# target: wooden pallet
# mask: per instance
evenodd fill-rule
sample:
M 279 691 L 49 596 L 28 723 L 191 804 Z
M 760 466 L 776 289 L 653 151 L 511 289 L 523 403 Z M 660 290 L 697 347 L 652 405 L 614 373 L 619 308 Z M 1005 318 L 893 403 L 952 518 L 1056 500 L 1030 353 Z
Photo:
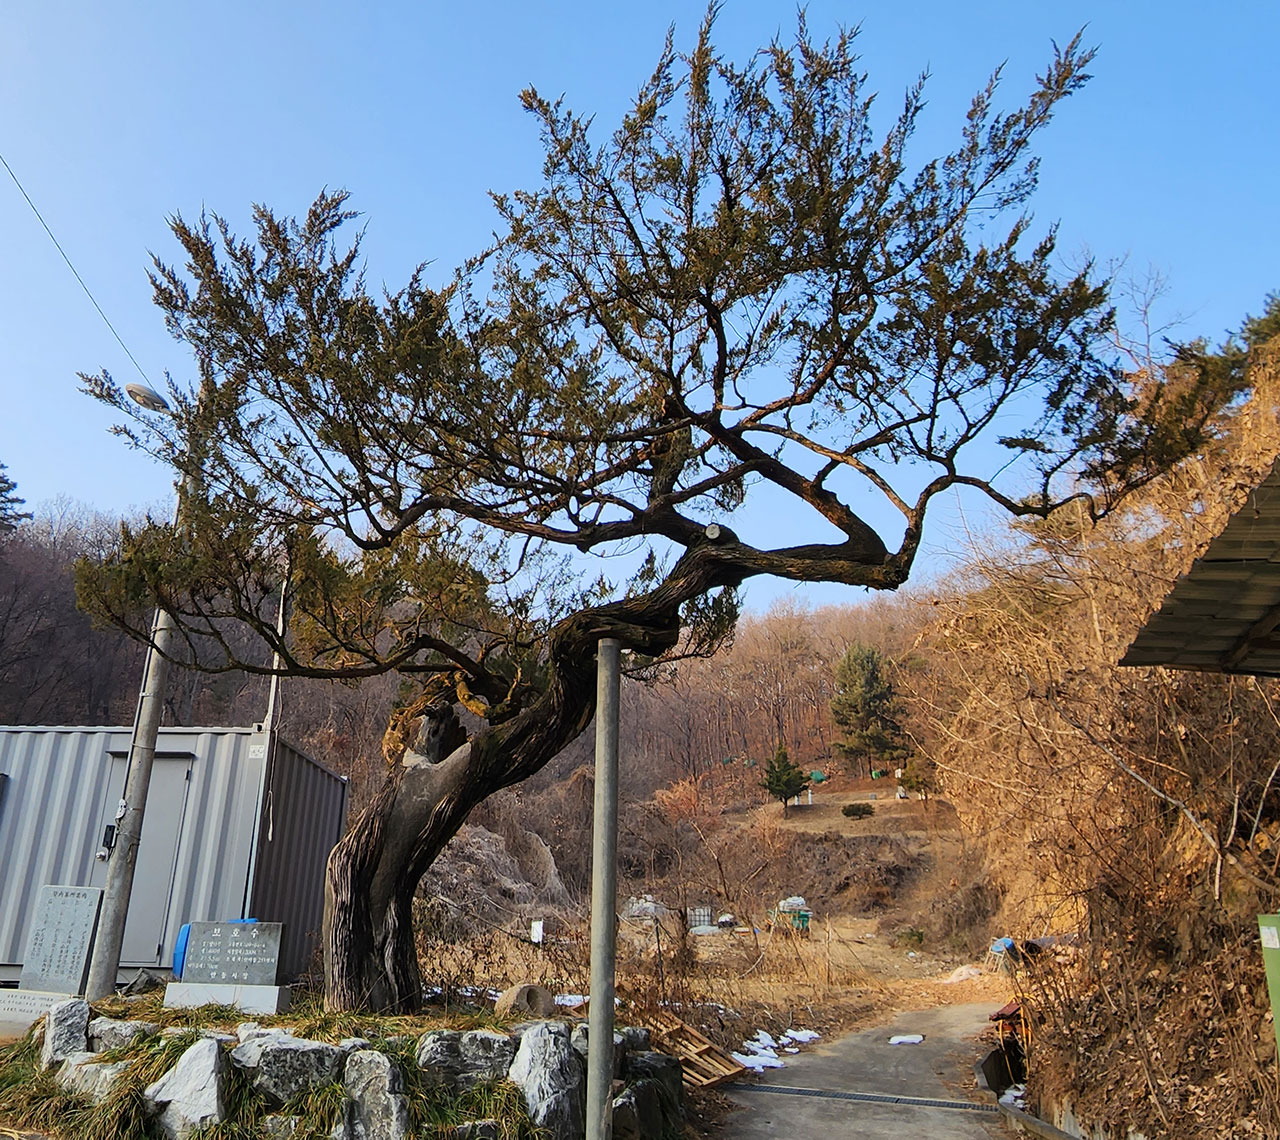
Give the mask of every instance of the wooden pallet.
M 664 1010 L 649 1017 L 650 1028 L 669 1052 L 673 1052 L 682 1062 L 683 1080 L 686 1087 L 707 1088 L 736 1079 L 746 1072 L 746 1068 L 696 1030 Z

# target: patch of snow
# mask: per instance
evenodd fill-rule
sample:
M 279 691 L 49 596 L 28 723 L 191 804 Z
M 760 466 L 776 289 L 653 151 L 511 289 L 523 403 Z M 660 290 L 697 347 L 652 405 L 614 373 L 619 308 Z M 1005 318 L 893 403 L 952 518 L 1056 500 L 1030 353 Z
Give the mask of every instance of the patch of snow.
M 740 1064 L 758 1073 L 767 1068 L 780 1068 L 785 1067 L 785 1063 L 775 1056 L 769 1057 L 758 1054 L 746 1055 L 734 1052 L 730 1055 Z
M 800 1044 L 806 1044 L 818 1039 L 822 1036 L 818 1031 L 803 1029 L 794 1029 L 785 1034 L 783 1040 L 788 1040 Z
M 923 1043 L 924 1035 L 920 1034 L 903 1034 L 891 1036 L 888 1043 L 891 1045 L 911 1045 Z
M 784 1052 L 791 1054 L 797 1054 L 800 1052 L 799 1048 L 792 1046 L 784 1047 Z
M 1026 1089 L 1024 1085 L 1016 1084 L 1009 1087 L 999 1098 L 999 1102 L 1004 1105 L 1020 1109 L 1025 1109 L 1026 1105 L 1025 1101 Z
M 589 1002 L 589 995 L 573 994 L 559 994 L 554 997 L 554 1001 L 557 1006 L 566 1007 L 577 1007 Z M 614 1000 L 615 1008 L 622 1004 L 622 999 L 615 996 Z
M 758 1030 L 754 1037 L 746 1043 L 750 1048 L 753 1042 L 766 1049 L 775 1049 L 778 1043 L 769 1033 L 764 1030 Z

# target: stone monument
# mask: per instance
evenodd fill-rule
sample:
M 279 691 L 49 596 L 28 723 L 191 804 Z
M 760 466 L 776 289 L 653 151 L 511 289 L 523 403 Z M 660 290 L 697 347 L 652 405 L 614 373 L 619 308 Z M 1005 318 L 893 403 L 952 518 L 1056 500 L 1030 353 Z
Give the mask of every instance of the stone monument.
M 247 1013 L 276 1013 L 289 1009 L 289 989 L 277 984 L 283 923 L 194 922 L 190 926 L 181 980 L 167 986 L 164 1005 L 171 1007 L 190 1007 L 212 1003 L 233 1005 Z
M 99 888 L 46 883 L 39 891 L 24 954 L 18 990 L 0 990 L 0 1034 L 22 1033 L 55 1003 L 83 993 L 100 909 L 102 892 Z

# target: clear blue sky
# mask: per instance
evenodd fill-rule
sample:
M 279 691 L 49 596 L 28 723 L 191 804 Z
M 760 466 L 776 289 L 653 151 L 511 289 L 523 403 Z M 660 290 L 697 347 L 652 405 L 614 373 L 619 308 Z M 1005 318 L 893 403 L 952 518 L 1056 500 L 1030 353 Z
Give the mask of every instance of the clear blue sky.
M 148 295 L 148 251 L 175 255 L 164 219 L 208 206 L 244 225 L 252 201 L 301 212 L 322 187 L 346 186 L 367 221 L 368 276 L 396 286 L 421 259 L 447 269 L 486 240 L 494 224 L 485 193 L 533 183 L 540 167 L 533 124 L 518 107 L 517 92 L 530 83 L 611 125 L 656 58 L 669 22 L 686 45 L 697 30 L 702 4 L 474 3 L 181 3 L 44 0 L 8 9 L 0 42 L 0 152 L 4 155 L 153 383 L 190 374 L 190 360 L 167 335 Z M 815 33 L 861 22 L 864 65 L 889 109 L 923 67 L 932 71 L 922 148 L 951 144 L 972 92 L 1005 60 L 1005 101 L 1020 98 L 1059 42 L 1086 25 L 1086 41 L 1099 47 L 1092 84 L 1065 105 L 1042 142 L 1043 167 L 1035 217 L 1061 223 L 1060 250 L 1168 275 L 1167 313 L 1185 316 L 1184 332 L 1218 338 L 1280 285 L 1280 239 L 1275 221 L 1280 100 L 1274 80 L 1280 8 L 1273 0 L 1240 0 L 1215 7 L 1181 2 L 880 3 L 861 6 L 814 1 L 807 9 Z M 162 505 L 169 492 L 167 472 L 107 434 L 112 415 L 77 391 L 76 372 L 107 368 L 122 383 L 138 377 L 6 174 L 0 170 L 0 457 L 30 505 L 64 494 L 110 513 Z M 718 22 L 718 44 L 739 58 L 795 21 L 791 5 L 727 0 Z

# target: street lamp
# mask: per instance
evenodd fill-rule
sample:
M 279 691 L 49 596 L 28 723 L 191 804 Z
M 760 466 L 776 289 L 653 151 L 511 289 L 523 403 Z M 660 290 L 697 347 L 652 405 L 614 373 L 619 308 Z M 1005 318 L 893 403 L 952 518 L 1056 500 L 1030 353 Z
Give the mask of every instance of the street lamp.
M 116 817 L 117 839 L 108 861 L 106 882 L 86 990 L 88 1000 L 96 1000 L 112 993 L 116 982 L 156 746 L 168 669 L 168 655 L 174 632 L 173 616 L 161 604 L 156 610 L 144 663 L 142 682 L 133 728 L 125 784 Z M 127 384 L 124 391 L 145 410 L 173 415 L 171 407 L 160 394 L 140 384 Z M 175 528 L 180 519 L 181 496 L 174 517 Z
M 133 400 L 145 409 L 154 412 L 161 412 L 172 415 L 172 410 L 166 400 L 159 394 L 147 386 L 135 383 L 130 383 L 125 385 L 126 394 Z

